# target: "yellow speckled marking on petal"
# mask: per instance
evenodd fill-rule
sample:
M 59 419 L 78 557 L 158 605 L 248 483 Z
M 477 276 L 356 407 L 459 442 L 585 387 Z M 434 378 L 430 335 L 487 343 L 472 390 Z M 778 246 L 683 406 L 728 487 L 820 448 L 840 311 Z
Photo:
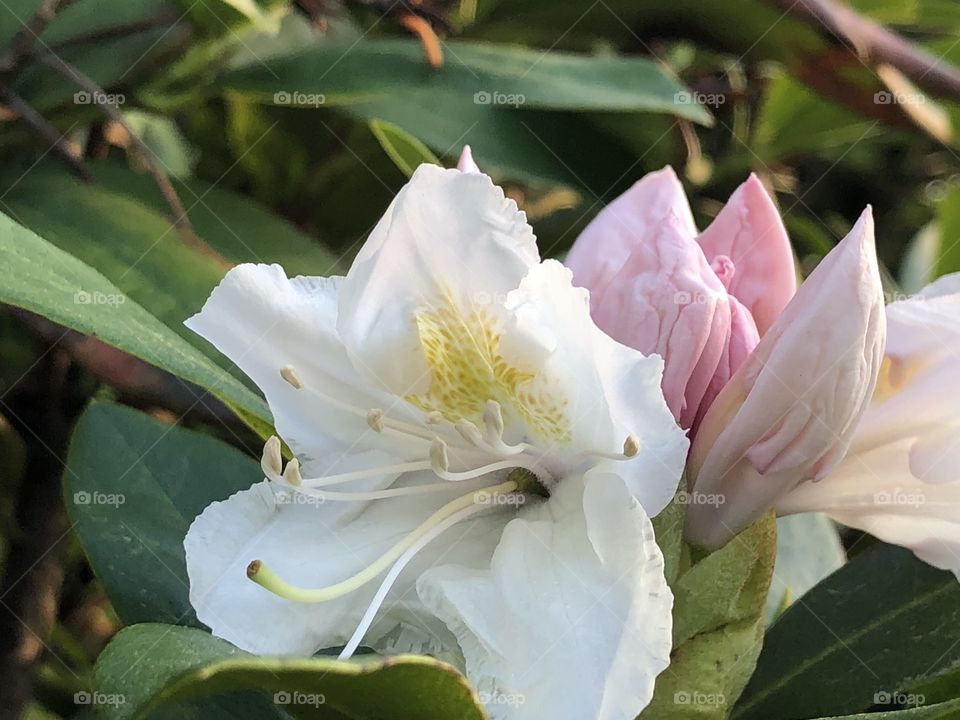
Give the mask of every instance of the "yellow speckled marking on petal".
M 432 374 L 429 389 L 425 394 L 408 396 L 407 400 L 428 412 L 437 410 L 451 423 L 463 418 L 482 426 L 483 409 L 488 400 L 495 400 L 516 412 L 529 430 L 542 439 L 563 442 L 570 440 L 571 434 L 565 411 L 568 400 L 553 387 L 549 394 L 537 389 L 536 376 L 509 366 L 499 352 L 502 331 L 492 313 L 485 309 L 475 307 L 463 312 L 448 300 L 443 306 L 420 311 L 416 317 L 419 336 L 427 362 Z
M 925 363 L 919 361 L 895 360 L 889 356 L 885 356 L 882 361 L 873 398 L 873 402 L 883 402 L 897 393 L 919 373 L 924 367 Z

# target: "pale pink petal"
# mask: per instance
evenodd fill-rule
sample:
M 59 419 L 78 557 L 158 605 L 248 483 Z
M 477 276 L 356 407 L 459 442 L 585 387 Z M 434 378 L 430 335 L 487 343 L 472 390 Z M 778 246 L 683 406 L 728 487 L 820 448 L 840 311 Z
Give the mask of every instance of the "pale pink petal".
M 716 397 L 747 358 L 759 342 L 759 335 L 754 321 L 748 310 L 733 296 L 728 296 L 731 312 L 731 332 L 714 374 L 699 407 L 697 418 L 691 430 L 691 437 L 695 434 L 703 418 Z
M 767 331 L 796 292 L 796 272 L 790 243 L 777 208 L 757 177 L 752 174 L 749 179 L 737 188 L 711 225 L 699 236 L 698 241 L 711 262 L 719 256 L 725 256 L 732 261 L 737 271 L 727 289 L 751 312 L 761 336 Z
M 599 327 L 616 340 L 645 354 L 658 354 L 666 360 L 662 386 L 669 407 L 683 427 L 690 427 L 729 338 L 730 330 L 730 311 L 727 294 L 681 219 L 671 214 L 651 231 L 643 243 L 637 244 L 607 285 L 602 301 L 593 310 L 593 317 Z
M 686 533 L 693 542 L 716 547 L 765 512 L 800 483 L 824 476 L 843 456 L 873 392 L 882 357 L 886 326 L 881 285 L 874 246 L 872 217 L 869 207 L 849 234 L 815 270 L 721 393 L 705 416 L 694 441 L 688 465 L 688 478 L 698 492 L 719 495 L 726 501 L 718 507 L 692 504 L 688 508 Z
M 591 307 L 596 308 L 601 303 L 606 286 L 622 267 L 633 250 L 647 243 L 670 214 L 675 216 L 679 232 L 693 239 L 697 232 L 684 191 L 672 168 L 668 166 L 659 171 L 648 174 L 601 211 L 580 235 L 567 256 L 565 264 L 573 270 L 575 284 L 591 291 Z
M 466 173 L 480 173 L 481 171 L 479 167 L 474 160 L 472 155 L 472 151 L 469 145 L 464 145 L 459 159 L 457 165 L 457 169 Z

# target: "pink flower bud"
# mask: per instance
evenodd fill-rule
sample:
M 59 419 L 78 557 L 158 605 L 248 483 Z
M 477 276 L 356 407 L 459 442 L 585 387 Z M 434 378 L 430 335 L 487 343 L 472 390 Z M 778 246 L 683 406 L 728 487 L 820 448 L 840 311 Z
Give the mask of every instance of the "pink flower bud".
M 882 290 L 875 252 L 872 214 L 868 207 L 849 234 L 813 272 L 714 401 L 701 422 L 688 459 L 688 481 L 697 494 L 724 498 L 720 505 L 689 504 L 686 531 L 691 542 L 716 547 L 761 515 L 802 482 L 823 478 L 843 458 L 873 392 L 882 357 L 886 328 Z

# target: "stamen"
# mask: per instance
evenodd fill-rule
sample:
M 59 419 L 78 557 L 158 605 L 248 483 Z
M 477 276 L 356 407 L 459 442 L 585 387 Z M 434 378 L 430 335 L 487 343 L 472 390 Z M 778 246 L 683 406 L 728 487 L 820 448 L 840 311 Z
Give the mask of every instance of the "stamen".
M 438 411 L 430 411 L 426 416 L 425 420 L 426 424 L 431 425 L 442 423 L 444 419 L 443 414 Z
M 469 443 L 477 447 L 485 448 L 489 447 L 484 442 L 482 434 L 475 424 L 468 420 L 464 419 L 460 419 L 453 426 L 461 436 Z
M 375 617 L 400 574 L 412 558 L 428 544 L 454 525 L 466 519 L 487 509 L 484 505 L 473 505 L 450 515 L 421 537 L 406 550 L 393 565 L 381 584 L 377 592 L 363 616 L 358 626 L 337 659 L 344 660 L 351 658 L 372 624 Z
M 427 461 L 415 461 L 406 463 L 367 468 L 360 470 L 313 478 L 301 479 L 302 484 L 309 488 L 317 488 L 382 475 L 390 475 L 431 469 L 432 465 Z
M 283 469 L 280 439 L 276 436 L 272 436 L 266 441 L 261 460 L 261 467 L 265 475 L 269 478 L 274 479 L 281 475 Z
M 372 408 L 367 415 L 367 422 L 370 427 L 378 433 L 383 431 L 384 427 L 384 414 L 382 410 L 378 408 Z
M 435 437 L 430 448 L 430 453 L 431 467 L 435 473 L 439 474 L 448 470 L 449 466 L 449 462 L 446 443 L 440 437 Z
M 303 384 L 293 368 L 290 366 L 284 366 L 280 371 L 281 377 L 289 384 L 296 389 L 300 389 L 303 388 Z
M 631 458 L 635 456 L 639 453 L 641 447 L 640 440 L 634 435 L 628 435 L 624 442 L 623 449 L 623 455 L 627 458 Z
M 288 462 L 286 467 L 283 472 L 282 477 L 291 485 L 295 487 L 300 486 L 303 481 L 299 468 L 300 466 L 299 462 L 297 458 L 293 458 Z
M 483 415 L 484 422 L 488 433 L 488 438 L 501 438 L 504 430 L 504 423 L 501 406 L 496 400 L 488 400 L 485 407 Z
M 510 481 L 468 493 L 445 504 L 412 532 L 363 570 L 344 581 L 322 588 L 310 589 L 298 587 L 285 582 L 260 560 L 254 560 L 247 566 L 247 577 L 274 594 L 294 602 L 317 603 L 335 599 L 351 592 L 370 582 L 402 556 L 412 546 L 446 519 L 464 509 L 476 505 L 476 498 L 509 493 L 517 489 L 517 482 Z
M 495 462 L 471 470 L 460 472 L 439 471 L 435 466 L 433 470 L 438 476 L 448 481 L 457 482 L 473 479 L 494 471 L 511 468 L 515 468 L 520 467 L 525 468 L 533 472 L 536 462 L 525 461 L 522 457 L 513 457 L 513 458 Z

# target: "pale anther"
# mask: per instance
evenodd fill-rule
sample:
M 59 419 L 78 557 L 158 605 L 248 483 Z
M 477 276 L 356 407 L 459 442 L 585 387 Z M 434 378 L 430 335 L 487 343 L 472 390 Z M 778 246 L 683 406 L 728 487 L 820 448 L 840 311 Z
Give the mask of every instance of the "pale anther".
M 437 436 L 433 441 L 430 448 L 430 458 L 432 466 L 436 471 L 446 472 L 449 468 L 449 463 L 446 443 Z
M 444 418 L 442 414 L 438 411 L 430 411 L 426 416 L 425 420 L 426 424 L 438 424 L 443 422 Z
M 281 451 L 281 444 L 278 436 L 271 436 L 265 444 L 261 461 L 261 468 L 268 477 L 272 478 L 281 475 L 283 469 Z
M 634 435 L 628 435 L 624 442 L 623 449 L 623 453 L 625 457 L 630 458 L 636 456 L 639 452 L 641 447 L 639 438 Z
M 377 432 L 381 432 L 384 427 L 384 414 L 382 410 L 378 408 L 372 408 L 367 415 L 367 422 L 370 427 Z
M 300 466 L 299 462 L 295 457 L 288 462 L 283 474 L 283 478 L 291 485 L 296 486 L 300 486 L 303 480 L 300 471 Z
M 294 370 L 291 366 L 284 366 L 280 371 L 281 377 L 289 384 L 296 389 L 301 389 L 304 385 Z
M 469 443 L 475 446 L 483 446 L 483 438 L 482 434 L 475 424 L 470 421 L 465 419 L 460 419 L 453 426 L 461 436 Z
M 497 438 L 502 437 L 504 429 L 504 422 L 500 403 L 494 400 L 488 400 L 485 407 L 483 415 L 484 422 L 488 432 Z

